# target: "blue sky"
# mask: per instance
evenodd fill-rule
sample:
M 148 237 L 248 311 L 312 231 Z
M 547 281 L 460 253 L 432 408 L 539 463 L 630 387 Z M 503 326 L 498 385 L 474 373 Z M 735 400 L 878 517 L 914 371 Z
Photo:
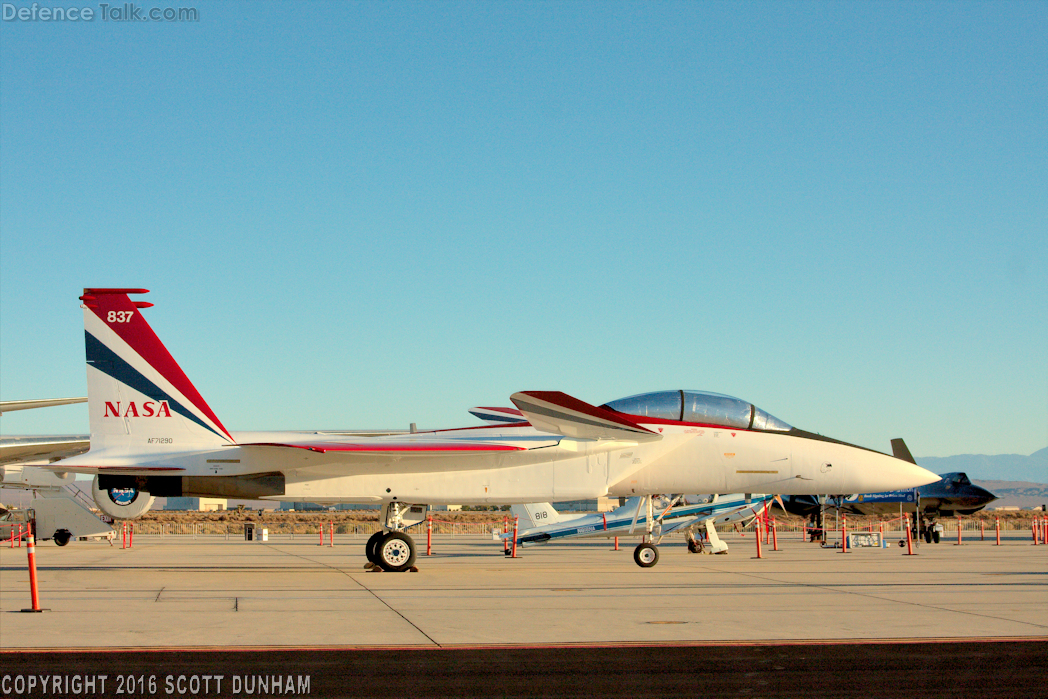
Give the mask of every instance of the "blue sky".
M 83 395 L 86 390 L 79 294 L 85 286 L 140 286 L 151 289 L 148 319 L 229 429 L 468 426 L 471 405 L 505 405 L 516 390 L 561 390 L 596 404 L 634 393 L 671 388 L 706 389 L 740 396 L 797 426 L 886 451 L 890 437 L 904 436 L 915 455 L 1031 453 L 1048 443 L 1048 5 L 1033 3 L 664 2 L 174 3 L 142 7 L 196 6 L 199 22 L 2 22 L 0 39 L 0 399 Z M 84 406 L 4 415 L 3 434 L 87 432 Z

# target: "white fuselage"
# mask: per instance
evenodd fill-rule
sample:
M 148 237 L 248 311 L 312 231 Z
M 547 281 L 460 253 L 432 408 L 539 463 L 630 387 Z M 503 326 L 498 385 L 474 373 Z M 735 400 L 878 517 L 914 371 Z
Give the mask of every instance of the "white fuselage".
M 108 466 L 145 467 L 140 473 L 157 475 L 156 467 L 173 476 L 230 476 L 278 472 L 285 475 L 285 492 L 265 499 L 330 503 L 400 502 L 438 504 L 506 504 L 662 493 L 764 493 L 788 495 L 881 491 L 901 487 L 922 478 L 923 470 L 895 457 L 847 445 L 785 434 L 715 427 L 665 424 L 652 424 L 663 439 L 647 442 L 572 439 L 537 431 L 529 426 L 490 427 L 368 438 L 367 442 L 449 439 L 513 442 L 546 440 L 547 446 L 516 451 L 418 456 L 402 452 L 389 452 L 377 465 L 374 457 L 334 451 L 323 453 L 285 447 L 229 446 L 207 451 L 177 452 L 161 447 L 153 454 L 140 452 L 106 460 Z M 330 436 L 295 433 L 234 433 L 237 444 L 293 441 L 302 444 L 331 442 Z

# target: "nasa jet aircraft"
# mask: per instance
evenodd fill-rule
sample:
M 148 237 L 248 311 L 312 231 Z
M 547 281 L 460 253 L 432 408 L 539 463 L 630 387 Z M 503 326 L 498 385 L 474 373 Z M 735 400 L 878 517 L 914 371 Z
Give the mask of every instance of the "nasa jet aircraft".
M 510 509 L 527 528 L 517 532 L 516 544 L 523 547 L 578 538 L 645 536 L 645 541 L 634 550 L 634 561 L 643 568 L 656 565 L 659 556 L 657 545 L 663 536 L 701 523 L 706 527 L 713 553 L 727 552 L 727 546 L 719 538 L 713 524 L 747 521 L 757 516 L 775 496 L 734 494 L 723 496 L 714 495 L 709 502 L 677 505 L 679 497 L 658 506 L 659 513 L 653 518 L 648 512 L 641 513 L 648 498 L 631 498 L 610 513 L 578 515 L 565 515 L 557 512 L 550 503 L 515 505 Z M 701 543 L 691 549 L 693 541 L 689 540 L 689 548 L 694 552 L 701 550 Z M 500 537 L 513 542 L 513 533 Z M 652 544 L 651 537 L 658 537 Z
M 529 422 L 371 437 L 292 432 L 234 433 L 227 430 L 148 324 L 142 312 L 153 304 L 130 299 L 146 289 L 86 289 L 81 297 L 84 318 L 90 424 L 90 451 L 50 465 L 52 471 L 94 474 L 93 494 L 101 509 L 116 518 L 137 518 L 150 508 L 154 496 L 209 496 L 325 503 L 371 503 L 382 507 L 382 529 L 366 545 L 368 560 L 388 571 L 411 569 L 417 549 L 403 529 L 424 519 L 428 504 L 505 504 L 688 492 L 760 492 L 782 494 L 871 491 L 919 486 L 937 479 L 932 473 L 892 456 L 797 430 L 747 402 L 726 396 L 695 391 L 666 391 L 630 397 L 598 407 L 556 391 L 525 391 L 510 397 Z

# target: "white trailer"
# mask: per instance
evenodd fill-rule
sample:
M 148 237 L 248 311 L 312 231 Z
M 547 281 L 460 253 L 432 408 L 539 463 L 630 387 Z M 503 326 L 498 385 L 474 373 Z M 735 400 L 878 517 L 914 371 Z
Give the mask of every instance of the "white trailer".
M 36 518 L 35 536 L 38 541 L 53 539 L 58 546 L 65 546 L 69 541 L 80 538 L 113 538 L 115 533 L 111 525 L 103 521 L 84 503 L 65 490 L 36 490 L 30 506 L 24 510 L 13 510 L 5 512 L 0 517 L 0 536 L 7 540 L 11 535 L 12 530 L 17 533 L 19 523 L 24 527 L 26 521 Z

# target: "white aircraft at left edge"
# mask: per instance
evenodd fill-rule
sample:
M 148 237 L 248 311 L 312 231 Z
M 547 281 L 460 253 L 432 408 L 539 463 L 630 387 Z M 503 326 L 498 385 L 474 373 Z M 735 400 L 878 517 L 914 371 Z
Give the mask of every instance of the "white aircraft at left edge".
M 870 492 L 917 487 L 939 477 L 903 459 L 797 430 L 743 400 L 695 391 L 662 391 L 619 400 L 597 407 L 557 391 L 525 391 L 510 397 L 529 422 L 371 437 L 290 432 L 234 433 L 227 430 L 145 320 L 141 310 L 153 304 L 130 299 L 145 289 L 85 289 L 81 300 L 84 315 L 91 450 L 49 466 L 57 471 L 94 474 L 93 495 L 103 511 L 118 518 L 136 518 L 148 510 L 154 496 L 209 496 L 328 503 L 372 503 L 382 506 L 382 530 L 365 548 L 370 561 L 389 571 L 409 570 L 415 560 L 415 542 L 402 530 L 423 518 L 428 504 L 508 504 L 688 492 L 799 494 Z

